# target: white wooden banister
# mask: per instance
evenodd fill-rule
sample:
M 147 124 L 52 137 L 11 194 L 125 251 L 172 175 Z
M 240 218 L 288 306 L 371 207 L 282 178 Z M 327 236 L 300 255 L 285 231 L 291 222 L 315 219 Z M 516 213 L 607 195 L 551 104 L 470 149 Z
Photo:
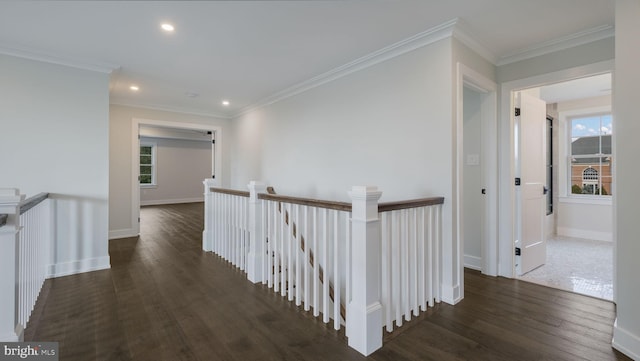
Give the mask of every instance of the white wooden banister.
M 7 341 L 12 342 L 19 341 L 19 336 L 16 332 L 17 286 L 16 282 L 17 276 L 17 259 L 16 255 L 18 250 L 19 234 L 20 229 L 19 222 L 19 206 L 24 197 L 20 195 L 18 189 L 0 189 L 0 213 L 7 214 L 7 220 L 5 225 L 0 228 L 0 341 Z
M 338 330 L 345 325 L 349 345 L 364 355 L 369 355 L 382 346 L 384 325 L 389 333 L 440 300 L 441 248 L 441 217 L 443 197 L 436 197 L 386 203 L 378 203 L 382 194 L 375 186 L 354 186 L 349 193 L 351 203 L 285 196 L 270 192 L 264 183 L 253 181 L 248 186 L 249 192 L 210 187 L 212 183 L 205 181 L 205 230 L 203 234 L 203 249 L 212 251 L 246 272 L 250 282 L 265 284 L 276 293 L 308 311 L 326 323 L 333 319 L 333 328 Z
M 378 201 L 382 194 L 376 187 L 361 186 L 363 187 L 353 187 L 349 194 L 352 200 L 352 241 L 351 270 L 352 298 L 347 307 L 347 333 L 349 346 L 366 356 L 372 353 L 382 346 L 383 309 L 380 300 L 380 280 L 381 270 L 380 261 L 381 257 L 379 221 L 378 214 Z
M 48 193 L 42 193 L 24 200 L 24 196 L 20 195 L 18 189 L 0 189 L 0 214 L 6 214 L 5 224 L 0 227 L 0 341 L 17 341 L 22 340 L 23 334 L 48 273 L 50 258 L 49 253 L 53 237 L 51 224 L 53 219 L 52 210 L 50 206 Z
M 247 274 L 249 281 L 256 283 L 263 281 L 263 272 L 266 259 L 265 241 L 266 239 L 263 229 L 262 200 L 258 199 L 258 194 L 266 193 L 267 187 L 263 182 L 251 181 L 248 186 L 250 195 L 249 196 L 249 248 Z

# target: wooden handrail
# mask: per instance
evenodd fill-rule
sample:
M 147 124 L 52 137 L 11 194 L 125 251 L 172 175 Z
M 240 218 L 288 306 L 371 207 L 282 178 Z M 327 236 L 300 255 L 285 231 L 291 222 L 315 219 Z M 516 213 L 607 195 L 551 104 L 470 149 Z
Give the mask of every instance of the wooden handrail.
M 24 200 L 20 202 L 20 215 L 24 214 L 25 213 L 49 197 L 49 193 L 43 192 Z
M 425 198 L 409 200 L 383 203 L 378 204 L 378 211 L 379 213 L 411 208 L 415 208 L 428 206 L 442 204 L 444 203 L 444 197 L 431 197 L 429 198 Z
M 259 199 L 302 205 L 335 210 L 342 211 L 351 212 L 352 208 L 351 203 L 331 201 L 295 197 L 278 195 L 274 194 L 266 194 L 262 193 L 257 195 Z
M 212 187 L 210 189 L 211 192 L 218 193 L 226 194 L 244 197 L 250 197 L 250 193 L 247 191 L 242 191 L 230 189 Z

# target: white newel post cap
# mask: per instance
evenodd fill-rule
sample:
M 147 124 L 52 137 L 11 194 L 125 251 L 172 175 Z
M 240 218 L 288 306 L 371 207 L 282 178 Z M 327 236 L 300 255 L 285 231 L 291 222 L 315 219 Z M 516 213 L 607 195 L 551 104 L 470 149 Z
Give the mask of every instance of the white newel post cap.
M 25 195 L 20 195 L 19 189 L 15 188 L 0 188 L 0 203 L 8 204 L 9 203 L 18 203 L 23 200 L 25 199 Z
M 375 186 L 353 186 L 351 191 L 348 193 L 353 202 L 352 203 L 352 213 L 354 217 L 359 217 L 366 214 L 365 219 L 377 219 L 378 209 L 378 201 L 383 193 Z
M 257 194 L 262 193 L 266 193 L 266 189 L 267 189 L 266 183 L 265 183 L 261 181 L 250 181 L 249 185 L 248 183 L 248 188 L 250 193 L 250 197 L 251 199 L 255 199 L 257 198 Z

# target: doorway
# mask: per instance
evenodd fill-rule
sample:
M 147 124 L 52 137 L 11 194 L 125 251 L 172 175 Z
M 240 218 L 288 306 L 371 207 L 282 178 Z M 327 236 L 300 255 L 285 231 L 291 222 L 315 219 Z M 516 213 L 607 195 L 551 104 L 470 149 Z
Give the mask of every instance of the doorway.
M 497 208 L 499 194 L 498 189 L 497 104 L 497 84 L 462 64 L 458 62 L 457 69 L 458 73 L 456 171 L 457 175 L 456 193 L 457 243 L 460 247 L 460 275 L 465 267 L 478 270 L 485 274 L 496 276 L 498 271 Z M 460 282 L 460 294 L 463 294 L 463 282 Z
M 133 119 L 132 126 L 132 153 L 133 157 L 132 162 L 132 198 L 131 202 L 132 216 L 132 222 L 136 234 L 140 233 L 140 220 L 141 188 L 138 176 L 141 171 L 140 163 L 141 159 L 140 149 L 141 139 L 143 135 L 153 135 L 168 138 L 170 133 L 175 139 L 175 134 L 182 134 L 182 138 L 187 134 L 195 134 L 188 137 L 199 137 L 210 138 L 211 155 L 210 160 L 211 165 L 202 181 L 207 177 L 212 177 L 217 186 L 221 185 L 220 179 L 222 175 L 222 131 L 220 127 L 201 124 L 141 119 Z
M 528 222 L 519 199 L 521 191 L 516 184 L 521 173 L 519 169 L 523 154 L 518 154 L 518 149 L 522 150 L 522 144 L 518 144 L 519 117 L 513 114 L 513 160 L 515 199 L 513 226 L 515 248 L 512 275 L 519 279 L 613 301 L 613 272 L 614 268 L 613 219 L 612 199 L 615 194 L 613 178 L 614 160 L 611 153 L 612 134 L 611 100 L 611 69 L 570 79 L 551 79 L 532 87 L 511 90 L 512 100 L 516 101 L 520 91 L 532 95 L 545 103 L 546 134 L 549 138 L 543 146 L 549 153 L 544 172 L 544 189 L 554 192 L 545 196 L 542 241 L 547 243 L 543 260 L 532 269 L 523 269 L 522 264 L 527 261 L 519 243 L 523 236 L 522 230 Z

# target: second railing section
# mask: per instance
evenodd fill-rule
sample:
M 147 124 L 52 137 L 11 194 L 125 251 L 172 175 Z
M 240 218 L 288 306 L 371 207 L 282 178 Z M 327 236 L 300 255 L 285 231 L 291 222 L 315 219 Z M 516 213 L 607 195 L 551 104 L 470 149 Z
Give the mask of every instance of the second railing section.
M 381 347 L 383 327 L 390 332 L 415 316 L 440 301 L 441 247 L 441 223 L 443 198 L 437 197 L 390 203 L 378 203 L 381 193 L 374 187 L 353 187 L 349 195 L 352 202 L 336 202 L 278 195 L 259 182 L 251 182 L 247 192 L 212 187 L 212 180 L 205 180 L 205 229 L 203 233 L 203 249 L 213 252 L 245 272 L 249 280 L 266 286 L 338 330 L 345 327 L 350 346 L 367 356 Z

